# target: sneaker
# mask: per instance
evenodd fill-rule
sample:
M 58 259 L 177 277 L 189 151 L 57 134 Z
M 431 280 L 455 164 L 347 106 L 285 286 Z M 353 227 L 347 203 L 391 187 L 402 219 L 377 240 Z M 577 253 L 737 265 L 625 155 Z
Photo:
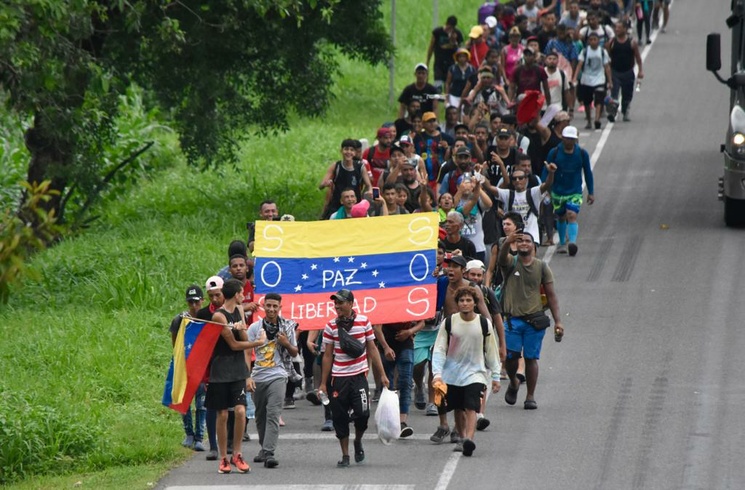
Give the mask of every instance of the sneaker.
M 601 129 L 601 122 L 596 120 L 594 124 L 595 129 L 597 130 Z
M 357 463 L 361 463 L 364 461 L 365 457 L 365 453 L 362 445 L 362 441 L 360 440 L 356 440 L 355 438 L 354 443 L 354 448 L 355 452 L 354 456 L 356 464 Z
M 578 250 L 578 247 L 575 242 L 574 244 L 573 242 L 568 244 L 568 252 L 569 256 L 574 256 L 576 255 Z
M 566 254 L 567 252 L 567 246 L 565 245 L 558 245 L 556 249 L 556 253 L 559 254 Z
M 592 121 L 589 119 L 588 119 L 585 126 L 585 129 L 592 129 Z
M 195 440 L 194 447 L 193 446 L 194 451 L 201 452 L 205 451 L 205 448 L 202 441 L 200 440 Z
M 462 440 L 460 436 L 457 432 L 453 431 L 450 434 L 450 443 L 457 443 L 461 441 Z
M 473 441 L 469 439 L 465 439 L 462 444 L 463 451 L 463 455 L 467 457 L 473 456 L 472 455 L 476 446 L 474 442 Z
M 272 456 L 267 456 L 264 462 L 264 467 L 269 468 L 276 468 L 279 464 L 277 460 Z
M 660 30 L 661 33 L 664 34 L 667 32 L 666 29 L 667 28 L 663 26 Z
M 454 452 L 464 452 L 463 440 L 459 439 L 458 440 L 453 449 Z
M 258 455 L 253 458 L 253 462 L 257 463 L 261 463 L 265 462 L 267 458 L 266 454 L 263 449 L 261 449 L 258 454 Z
M 283 409 L 295 409 L 295 402 L 294 398 L 290 397 L 289 398 L 285 398 L 283 406 Z
M 400 438 L 406 438 L 412 436 L 414 432 L 413 429 L 404 422 L 403 423 L 402 421 L 401 426 Z
M 478 431 L 482 431 L 489 427 L 491 421 L 482 414 L 478 414 L 480 415 L 479 419 L 478 417 L 476 423 L 476 428 Z
M 322 403 L 316 391 L 311 391 L 306 394 L 306 399 L 314 405 L 317 406 L 321 405 Z
M 218 454 L 217 450 L 213 449 L 211 449 L 207 454 L 205 459 L 209 461 L 214 461 L 218 459 Z
M 236 468 L 238 472 L 242 473 L 246 473 L 250 471 L 250 467 L 243 458 L 241 453 L 237 453 L 231 457 L 231 462 Z
M 437 444 L 443 443 L 446 437 L 451 434 L 449 427 L 439 426 L 436 431 L 430 438 L 431 441 Z
M 250 441 L 250 435 L 248 431 L 248 424 L 246 424 L 246 425 L 242 439 L 243 442 L 246 442 Z
M 626 122 L 630 122 L 631 120 L 630 118 L 628 108 L 627 111 L 623 113 L 623 121 Z
M 330 419 L 325 421 L 320 431 L 329 432 L 334 430 L 333 424 L 333 421 Z
M 231 468 L 230 464 L 227 459 L 228 458 L 222 458 L 219 464 L 218 471 L 219 474 L 227 474 L 231 472 Z
M 350 465 L 350 458 L 348 455 L 344 455 L 341 460 L 337 462 L 337 467 L 340 468 L 348 468 Z
M 374 393 L 371 400 L 373 402 L 378 402 L 382 393 L 382 389 L 376 388 L 374 391 Z
M 422 410 L 426 408 L 427 404 L 425 397 L 424 390 L 417 387 L 416 389 L 415 387 L 415 405 L 417 409 Z
M 438 416 L 438 412 L 437 407 L 435 404 L 430 402 L 426 406 L 426 416 Z
M 194 444 L 194 436 L 192 435 L 187 435 L 181 444 L 183 447 L 192 448 Z

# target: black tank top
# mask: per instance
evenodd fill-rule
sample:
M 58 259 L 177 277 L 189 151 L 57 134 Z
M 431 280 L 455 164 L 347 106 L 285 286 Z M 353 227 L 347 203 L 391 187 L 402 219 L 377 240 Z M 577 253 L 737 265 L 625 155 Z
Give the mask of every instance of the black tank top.
M 246 364 L 243 350 L 234 351 L 222 337 L 219 337 L 214 349 L 210 367 L 210 382 L 229 382 L 241 380 L 245 380 L 248 376 L 249 372 Z M 242 319 L 239 308 L 237 308 L 231 313 L 222 308 L 215 312 L 219 312 L 223 314 L 229 323 L 239 323 Z M 233 335 L 236 340 L 239 340 L 239 332 L 233 331 Z
M 626 42 L 620 42 L 616 39 L 614 39 L 609 53 L 611 60 L 611 69 L 618 72 L 626 72 L 633 69 L 634 65 L 634 55 L 631 37 L 627 37 Z
M 347 188 L 354 188 L 358 203 L 361 197 L 360 190 L 362 182 L 362 171 L 363 166 L 361 161 L 355 159 L 353 162 L 353 170 L 349 170 L 345 169 L 341 161 L 336 162 L 334 182 L 334 191 L 330 203 L 333 203 L 338 209 L 342 191 Z

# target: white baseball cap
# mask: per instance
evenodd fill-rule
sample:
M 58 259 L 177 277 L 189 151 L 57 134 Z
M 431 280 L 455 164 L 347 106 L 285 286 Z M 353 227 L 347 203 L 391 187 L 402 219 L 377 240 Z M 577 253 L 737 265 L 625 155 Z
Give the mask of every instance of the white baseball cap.
M 467 271 L 473 269 L 479 268 L 483 270 L 485 270 L 485 268 L 484 263 L 480 260 L 472 260 L 467 263 L 465 270 Z
M 491 29 L 495 29 L 493 28 L 497 25 L 497 21 L 496 17 L 492 16 L 487 16 L 484 22 Z
M 206 290 L 209 291 L 220 289 L 224 286 L 224 280 L 219 276 L 211 276 L 206 282 Z
M 568 126 L 563 129 L 562 133 L 562 137 L 566 138 L 577 139 L 578 139 L 578 131 L 576 127 L 572 126 Z

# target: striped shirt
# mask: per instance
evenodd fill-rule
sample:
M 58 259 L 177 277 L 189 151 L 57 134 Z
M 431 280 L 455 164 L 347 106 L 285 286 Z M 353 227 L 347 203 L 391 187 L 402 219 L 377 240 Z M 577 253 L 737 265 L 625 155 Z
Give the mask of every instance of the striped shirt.
M 368 369 L 367 356 L 367 351 L 357 358 L 353 358 L 349 356 L 341 349 L 336 323 L 336 318 L 327 323 L 323 333 L 323 344 L 333 344 L 334 350 L 334 357 L 331 376 L 338 377 L 346 377 L 366 373 Z M 353 337 L 362 342 L 374 341 L 375 337 L 371 324 L 366 316 L 362 315 L 356 315 L 352 328 L 348 331 Z

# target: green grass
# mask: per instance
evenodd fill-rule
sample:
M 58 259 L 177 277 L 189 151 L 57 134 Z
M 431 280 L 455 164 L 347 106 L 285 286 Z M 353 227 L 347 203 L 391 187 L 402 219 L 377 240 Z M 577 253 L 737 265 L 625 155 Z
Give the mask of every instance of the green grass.
M 153 173 L 117 201 L 106 206 L 101 217 L 88 232 L 35 256 L 32 264 L 42 278 L 14 290 L 9 304 L 0 311 L 0 483 L 23 489 L 72 487 L 77 481 L 87 488 L 146 488 L 191 453 L 178 445 L 182 437 L 179 415 L 159 405 L 170 355 L 167 327 L 172 317 L 184 308 L 183 291 L 191 282 L 201 283 L 225 264 L 228 241 L 246 237 L 245 222 L 254 219 L 259 202 L 268 197 L 278 201 L 280 211 L 304 220 L 315 219 L 320 212 L 324 194 L 315 188 L 327 165 L 339 157 L 339 142 L 348 137 L 373 139 L 380 123 L 394 120 L 397 104 L 388 104 L 388 69 L 382 66 L 373 68 L 347 59 L 340 59 L 341 72 L 335 90 L 336 96 L 325 118 L 293 120 L 290 132 L 273 137 L 251 139 L 244 146 L 238 167 L 222 167 L 202 173 L 178 162 Z M 395 94 L 413 80 L 413 66 L 424 60 L 432 23 L 430 2 L 399 0 Z M 467 31 L 481 1 L 440 0 L 440 25 L 451 12 L 459 16 L 463 31 Z M 384 15 L 389 23 L 390 3 Z

